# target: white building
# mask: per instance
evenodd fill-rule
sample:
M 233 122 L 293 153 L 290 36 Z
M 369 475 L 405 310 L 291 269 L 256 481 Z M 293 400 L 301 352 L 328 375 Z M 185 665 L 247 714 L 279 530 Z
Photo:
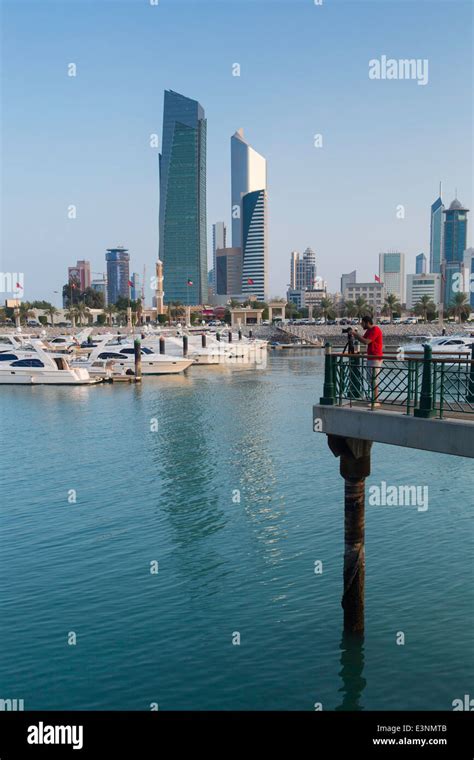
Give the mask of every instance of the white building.
M 385 288 L 383 283 L 373 282 L 364 282 L 362 283 L 349 283 L 347 284 L 343 294 L 345 301 L 355 302 L 359 298 L 364 298 L 367 303 L 367 305 L 373 308 L 376 314 L 380 314 L 385 302 Z
M 251 147 L 244 138 L 243 129 L 238 129 L 231 138 L 231 199 L 232 207 L 231 211 L 232 227 L 232 247 L 243 247 L 242 236 L 242 199 L 244 195 L 253 192 L 267 189 L 267 182 L 266 159 Z M 224 245 L 216 247 L 227 247 Z
M 379 275 L 381 282 L 384 283 L 386 295 L 393 294 L 402 305 L 406 303 L 406 289 L 405 266 L 405 254 L 400 252 L 390 251 L 392 252 L 384 252 L 379 254 Z
M 441 297 L 441 274 L 437 273 L 408 274 L 406 278 L 406 306 L 411 311 L 423 296 L 428 296 L 438 310 Z

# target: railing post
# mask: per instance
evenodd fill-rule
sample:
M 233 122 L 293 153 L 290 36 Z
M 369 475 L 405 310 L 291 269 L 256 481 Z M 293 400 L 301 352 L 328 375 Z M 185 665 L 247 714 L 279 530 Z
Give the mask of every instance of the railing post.
M 471 362 L 469 375 L 467 387 L 468 389 L 466 400 L 469 404 L 474 402 L 474 344 L 472 344 L 471 351 Z
M 349 390 L 348 397 L 351 399 L 361 399 L 361 368 L 360 370 L 361 360 L 359 342 L 355 340 L 354 345 L 354 354 L 349 354 Z
M 331 343 L 326 342 L 325 347 L 325 369 L 324 374 L 323 397 L 320 398 L 320 404 L 325 405 L 335 405 L 334 369 L 334 358 L 332 355 Z
M 429 345 L 424 345 L 424 351 L 422 384 L 419 407 L 414 409 L 414 417 L 429 418 L 434 416 L 435 412 L 433 408 L 433 396 L 432 373 L 432 347 Z

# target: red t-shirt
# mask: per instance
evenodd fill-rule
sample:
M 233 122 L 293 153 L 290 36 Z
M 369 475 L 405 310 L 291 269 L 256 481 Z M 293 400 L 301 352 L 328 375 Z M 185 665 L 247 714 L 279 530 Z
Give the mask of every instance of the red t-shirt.
M 365 331 L 364 338 L 372 340 L 367 346 L 367 355 L 373 357 L 377 357 L 382 358 L 383 350 L 383 335 L 381 330 L 378 326 L 374 325 Z

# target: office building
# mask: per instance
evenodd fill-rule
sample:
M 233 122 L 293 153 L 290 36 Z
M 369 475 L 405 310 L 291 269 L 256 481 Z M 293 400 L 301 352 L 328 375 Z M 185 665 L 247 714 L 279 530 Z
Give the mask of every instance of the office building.
M 212 293 L 217 293 L 216 270 L 216 253 L 217 249 L 222 249 L 226 248 L 226 242 L 227 232 L 225 222 L 217 222 L 213 224 L 212 233 L 212 243 L 213 255 L 212 260 L 213 264 L 212 275 L 210 284 L 212 288 Z
M 437 273 L 441 272 L 441 264 L 443 256 L 443 238 L 444 220 L 443 216 L 444 206 L 441 197 L 441 185 L 440 188 L 440 195 L 431 206 L 430 229 L 430 272 Z
M 140 288 L 140 279 L 139 274 L 134 272 L 131 276 L 130 281 L 132 284 L 130 288 L 130 298 L 135 301 L 141 297 Z
M 249 193 L 267 189 L 267 182 L 266 159 L 251 147 L 244 138 L 243 129 L 238 129 L 231 138 L 231 195 L 232 247 L 243 247 L 242 204 L 242 198 Z
M 340 288 L 342 296 L 344 297 L 344 293 L 346 288 L 349 284 L 355 284 L 357 279 L 356 274 L 356 269 L 351 272 L 346 274 L 342 274 L 341 279 L 341 284 Z
M 218 248 L 216 251 L 216 295 L 237 295 L 241 293 L 242 281 L 242 261 L 241 250 L 238 246 L 228 248 Z
M 407 275 L 406 292 L 406 306 L 411 311 L 423 296 L 428 296 L 435 305 L 438 311 L 441 294 L 441 273 L 419 273 L 417 274 L 411 274 Z
M 470 247 L 465 250 L 464 255 L 464 269 L 465 273 L 464 292 L 468 295 L 471 308 L 474 310 L 474 248 Z
M 268 274 L 267 225 L 267 191 L 263 189 L 245 194 L 242 199 L 242 287 L 241 292 L 248 295 L 252 294 L 260 301 L 264 301 L 268 290 L 267 278 Z
M 128 250 L 121 246 L 115 248 L 107 249 L 106 255 L 107 269 L 107 299 L 109 304 L 115 304 L 119 297 L 129 298 L 129 264 L 130 258 Z
M 68 282 L 75 281 L 79 283 L 80 292 L 91 286 L 91 276 L 90 261 L 78 260 L 76 266 L 68 267 Z
M 464 256 L 467 245 L 467 227 L 468 221 L 467 216 L 469 209 L 465 208 L 456 197 L 447 210 L 443 211 L 445 217 L 443 239 L 444 244 L 442 266 L 442 278 L 444 286 L 443 300 L 445 308 L 449 308 L 456 293 L 460 290 L 464 274 Z
M 426 257 L 424 253 L 420 253 L 420 254 L 416 256 L 416 274 L 425 274 L 427 270 L 427 261 Z
M 401 305 L 405 304 L 406 300 L 405 256 L 405 254 L 399 252 L 392 251 L 379 253 L 379 275 L 380 281 L 384 284 L 386 296 L 390 294 L 395 295 Z
M 348 283 L 343 293 L 345 302 L 354 302 L 359 298 L 364 298 L 368 306 L 372 307 L 376 315 L 380 314 L 385 302 L 385 288 L 383 283 L 373 282 L 364 282 L 360 283 Z
M 168 89 L 164 97 L 162 149 L 160 160 L 159 258 L 163 264 L 165 302 L 178 301 L 188 305 L 204 304 L 207 299 L 207 246 L 206 223 L 206 134 L 207 126 L 204 110 L 198 102 Z

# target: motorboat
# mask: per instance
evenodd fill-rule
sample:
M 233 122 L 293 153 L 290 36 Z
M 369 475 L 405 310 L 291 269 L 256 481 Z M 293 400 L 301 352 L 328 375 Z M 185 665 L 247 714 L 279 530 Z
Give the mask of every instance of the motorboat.
M 108 366 L 102 365 L 103 369 L 112 369 L 113 373 L 121 373 L 135 370 L 135 350 L 133 344 L 125 339 L 118 340 L 107 336 L 105 340 L 94 339 L 95 344 L 88 357 L 80 357 L 71 362 L 72 367 L 85 367 L 93 373 L 100 373 L 101 366 L 96 362 L 107 362 Z M 149 347 L 141 345 L 141 375 L 151 375 L 174 374 L 180 373 L 187 369 L 194 361 L 190 358 L 156 353 Z
M 25 346 L 19 349 L 0 349 L 0 384 L 43 385 L 88 385 L 102 381 L 100 377 L 92 377 L 86 368 L 72 367 L 64 355 L 48 352 L 43 342 L 39 340 L 32 340 L 29 348 Z
M 422 356 L 424 352 L 424 346 L 429 345 L 432 349 L 432 354 L 434 358 L 470 358 L 474 341 L 474 336 L 462 335 L 454 335 L 450 336 L 446 336 L 430 338 L 423 343 L 411 343 L 400 348 L 407 356 Z
M 233 340 L 218 340 L 215 333 L 206 332 L 199 334 L 187 334 L 188 341 L 187 356 L 195 365 L 230 365 L 257 362 L 261 362 L 267 350 L 267 342 L 243 338 L 239 341 L 237 336 L 233 336 Z M 175 334 L 161 334 L 165 341 L 165 353 L 175 356 L 183 356 L 183 335 Z M 155 351 L 159 351 L 159 337 L 155 335 L 147 335 L 141 345 L 149 347 Z M 202 334 L 205 334 L 205 345 L 203 347 Z

